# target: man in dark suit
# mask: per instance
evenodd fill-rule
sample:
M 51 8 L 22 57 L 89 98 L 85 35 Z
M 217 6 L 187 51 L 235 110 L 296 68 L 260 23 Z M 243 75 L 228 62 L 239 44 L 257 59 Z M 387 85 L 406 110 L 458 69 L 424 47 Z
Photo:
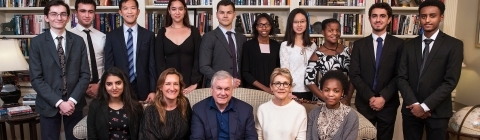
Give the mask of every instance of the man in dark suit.
M 425 1 L 419 5 L 420 22 L 424 31 L 422 35 L 408 41 L 402 54 L 398 72 L 398 86 L 403 98 L 402 112 L 403 122 L 403 133 L 406 140 L 421 140 L 425 126 L 428 140 L 441 140 L 446 139 L 447 133 L 448 122 L 452 114 L 452 106 L 451 93 L 457 85 L 461 72 L 461 67 L 463 59 L 463 42 L 448 35 L 439 30 L 439 25 L 442 20 L 443 22 L 445 6 L 442 1 Z
M 356 94 L 355 105 L 358 111 L 377 127 L 377 140 L 391 140 L 393 136 L 397 110 L 400 103 L 396 84 L 397 70 L 403 48 L 404 42 L 402 39 L 387 34 L 386 29 L 387 25 L 391 22 L 392 16 L 392 8 L 386 3 L 374 3 L 369 9 L 369 19 L 372 29 L 372 34 L 364 38 L 355 41 L 351 58 L 350 71 L 349 75 L 356 90 Z
M 40 115 L 41 137 L 44 140 L 59 140 L 62 117 L 63 121 L 66 139 L 71 140 L 76 139 L 73 135 L 73 128 L 82 118 L 82 110 L 86 103 L 84 99 L 84 95 L 90 80 L 90 73 L 89 64 L 87 58 L 86 45 L 81 37 L 70 32 L 66 31 L 65 27 L 69 20 L 70 10 L 69 6 L 60 0 L 56 0 L 46 3 L 44 10 L 45 21 L 50 23 L 50 29 L 32 39 L 31 41 L 29 65 L 30 69 L 31 83 L 38 96 L 36 100 L 36 110 Z
M 155 98 L 156 83 L 156 79 L 155 63 L 153 54 L 154 44 L 154 33 L 138 25 L 136 20 L 140 12 L 138 8 L 138 1 L 134 0 L 121 0 L 119 3 L 119 13 L 124 20 L 123 26 L 106 34 L 106 43 L 104 49 L 105 69 L 109 69 L 111 67 L 117 67 L 126 73 L 129 78 L 132 88 L 136 94 L 138 100 L 149 102 Z
M 235 87 L 239 87 L 241 83 L 241 66 L 240 68 L 241 61 L 242 47 L 244 42 L 246 42 L 246 37 L 240 33 L 236 33 L 232 25 L 233 20 L 236 14 L 235 9 L 234 3 L 229 0 L 221 0 L 217 5 L 217 10 L 216 14 L 219 22 L 219 25 L 214 31 L 204 34 L 202 38 L 202 44 L 201 42 L 199 53 L 200 53 L 199 62 L 200 72 L 206 76 L 205 83 L 206 87 L 210 87 L 210 81 L 214 73 L 220 70 L 228 71 L 234 78 L 235 83 Z
M 222 70 L 215 73 L 212 78 L 212 96 L 205 99 L 195 104 L 192 109 L 193 109 L 191 124 L 191 134 L 190 139 L 195 140 L 199 139 L 204 140 L 227 140 L 232 139 L 253 140 L 257 140 L 258 136 L 256 132 L 252 106 L 236 98 L 232 97 L 232 95 L 234 88 L 234 78 L 227 72 Z

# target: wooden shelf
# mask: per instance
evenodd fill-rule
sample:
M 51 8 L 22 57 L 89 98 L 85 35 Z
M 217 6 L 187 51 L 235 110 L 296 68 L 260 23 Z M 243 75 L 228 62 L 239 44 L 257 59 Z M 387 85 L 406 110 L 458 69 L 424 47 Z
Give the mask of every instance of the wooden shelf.
M 418 7 L 392 7 L 392 10 L 395 11 L 418 11 Z
M 298 7 L 306 10 L 365 10 L 365 7 L 363 6 L 300 6 Z
M 12 39 L 23 38 L 32 38 L 38 35 L 0 35 L 0 38 L 6 38 L 11 39 L 14 38 Z
M 341 38 L 354 38 L 352 39 L 362 38 L 365 36 L 361 35 L 341 35 L 340 39 Z M 310 37 L 323 37 L 323 35 L 321 34 L 310 34 Z M 276 37 L 285 37 L 285 34 L 277 34 Z M 252 37 L 252 35 L 250 34 L 245 34 L 246 37 Z
M 235 10 L 254 10 L 252 9 L 259 10 L 289 10 L 290 8 L 290 6 L 288 5 L 274 5 L 270 6 L 262 5 L 236 5 L 235 8 Z
M 44 7 L 0 7 L 0 11 L 43 11 L 44 9 Z
M 190 9 L 211 9 L 214 7 L 211 5 L 187 5 L 187 8 Z M 162 9 L 167 9 L 167 5 L 148 5 L 144 7 L 146 8 L 145 9 L 149 10 Z
M 99 10 L 119 10 L 119 6 L 97 6 L 96 9 Z M 71 11 L 72 10 L 75 10 L 75 7 L 74 6 L 70 6 Z
M 393 35 L 399 38 L 414 38 L 418 36 L 419 35 Z

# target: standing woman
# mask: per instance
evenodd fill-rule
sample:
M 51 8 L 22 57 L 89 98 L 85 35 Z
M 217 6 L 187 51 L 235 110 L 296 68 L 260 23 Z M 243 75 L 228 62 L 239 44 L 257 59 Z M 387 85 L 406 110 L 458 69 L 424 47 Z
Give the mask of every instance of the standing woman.
M 188 99 L 181 93 L 185 86 L 182 75 L 173 68 L 168 68 L 160 74 L 157 82 L 157 86 L 156 97 L 153 105 L 147 106 L 144 112 L 144 116 L 141 123 L 139 140 L 187 140 L 190 135 L 190 123 L 192 111 Z
M 142 117 L 143 109 L 140 103 L 136 99 L 135 95 L 132 91 L 129 81 L 125 73 L 118 68 L 113 67 L 105 71 L 101 78 L 98 91 L 98 98 L 92 101 L 89 107 L 89 111 L 87 119 L 87 124 L 88 140 L 137 140 L 138 136 L 140 120 Z
M 341 34 L 340 29 L 340 24 L 338 20 L 334 19 L 325 19 L 322 23 L 322 33 L 325 37 L 325 41 L 315 52 L 311 57 L 308 64 L 306 71 L 305 78 L 305 83 L 312 93 L 318 97 L 322 100 L 322 95 L 320 92 L 318 84 L 319 77 L 323 76 L 327 72 L 331 70 L 337 70 L 342 71 L 345 75 L 349 75 L 348 74 L 350 63 L 350 55 L 349 48 L 339 43 L 338 42 Z M 346 105 L 350 105 L 350 100 L 353 95 L 354 89 L 353 85 L 350 85 L 347 94 L 343 96 L 341 102 Z
M 185 79 L 186 88 L 182 91 L 186 94 L 197 88 L 198 84 L 202 78 L 202 76 L 199 70 L 199 46 L 201 42 L 201 37 L 199 31 L 190 24 L 186 5 L 184 0 L 170 0 L 167 7 L 167 13 L 165 21 L 165 28 L 161 28 L 158 32 L 155 43 L 155 55 L 157 74 L 158 75 L 168 68 L 174 68 L 178 70 Z
M 244 43 L 243 47 L 242 60 L 242 75 L 247 83 L 245 86 L 249 88 L 262 90 L 266 92 L 271 93 L 271 89 L 269 86 L 270 80 L 268 76 L 275 68 L 280 67 L 280 61 L 279 56 L 280 44 L 276 40 L 270 39 L 270 35 L 274 36 L 275 35 L 274 31 L 273 20 L 268 14 L 263 13 L 258 16 L 254 23 L 255 28 L 253 28 L 253 39 L 250 40 Z
M 284 40 L 281 44 L 280 51 L 280 60 L 281 68 L 285 68 L 289 69 L 293 78 L 293 85 L 292 94 L 298 98 L 302 98 L 308 100 L 312 100 L 313 95 L 308 88 L 304 85 L 304 79 L 305 71 L 307 67 L 307 63 L 313 53 L 317 48 L 316 44 L 310 41 L 310 37 L 308 31 L 309 29 L 307 17 L 307 13 L 303 9 L 297 8 L 290 12 L 287 21 L 286 32 Z

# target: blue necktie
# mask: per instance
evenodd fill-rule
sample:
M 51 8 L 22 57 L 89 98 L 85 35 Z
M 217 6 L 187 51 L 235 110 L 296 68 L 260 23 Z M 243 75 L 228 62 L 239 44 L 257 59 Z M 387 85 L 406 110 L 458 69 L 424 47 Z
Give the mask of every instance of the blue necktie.
M 380 59 L 382 51 L 383 45 L 383 39 L 380 37 L 378 37 L 376 41 L 377 41 L 377 45 L 376 58 L 375 71 L 375 75 L 374 79 L 373 88 L 372 90 L 375 91 L 377 84 L 377 79 L 378 71 L 380 63 Z
M 134 61 L 133 44 L 133 40 L 132 31 L 134 31 L 130 28 L 126 31 L 128 31 L 127 48 L 128 59 L 129 65 L 129 76 L 130 82 L 133 82 L 135 78 L 134 69 Z

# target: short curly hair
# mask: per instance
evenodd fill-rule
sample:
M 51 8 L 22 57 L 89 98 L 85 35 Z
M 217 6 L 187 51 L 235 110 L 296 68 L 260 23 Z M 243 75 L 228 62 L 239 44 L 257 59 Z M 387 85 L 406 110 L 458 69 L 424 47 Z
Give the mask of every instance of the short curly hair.
M 326 81 L 330 79 L 334 79 L 340 81 L 344 94 L 348 91 L 349 87 L 349 83 L 348 78 L 344 73 L 338 70 L 331 70 L 327 72 L 326 72 L 323 76 L 320 81 L 320 89 L 323 89 L 325 82 Z

